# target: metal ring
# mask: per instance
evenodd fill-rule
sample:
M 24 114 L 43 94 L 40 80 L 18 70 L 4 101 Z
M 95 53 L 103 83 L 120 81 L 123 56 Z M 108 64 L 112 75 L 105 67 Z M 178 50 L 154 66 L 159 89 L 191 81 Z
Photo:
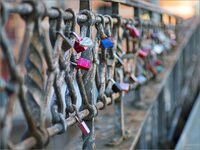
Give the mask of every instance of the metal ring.
M 117 19 L 117 23 L 115 25 L 119 27 L 120 26 L 122 25 L 122 17 L 118 15 L 114 14 L 113 13 L 112 17 Z
M 107 104 L 106 99 L 106 95 L 104 94 L 102 95 L 100 95 L 99 97 L 100 101 L 103 103 L 103 107 L 99 110 L 101 110 L 105 108 Z
M 91 120 L 93 117 L 97 116 L 98 112 L 98 110 L 95 106 L 95 105 L 88 104 L 90 105 L 81 106 L 80 110 L 88 109 L 89 111 L 89 115 L 85 118 L 83 119 L 86 120 Z
M 96 14 L 98 15 L 96 16 L 101 18 L 100 25 L 101 23 L 104 29 L 105 27 L 105 19 L 103 15 L 99 14 Z M 99 24 L 99 23 L 98 22 L 98 24 Z
M 70 8 L 69 8 L 64 11 L 67 12 L 68 12 L 72 14 L 72 18 L 71 23 L 72 21 L 71 29 L 69 30 L 74 31 L 75 30 L 75 26 L 77 22 L 77 19 L 74 11 Z M 64 21 L 66 25 L 67 20 L 64 20 Z
M 58 25 L 56 29 L 60 31 L 61 32 L 63 31 L 59 29 L 62 29 L 62 23 L 63 15 L 64 11 L 62 9 L 55 7 L 51 7 L 51 9 L 54 9 L 58 11 L 59 13 L 59 15 L 57 19 L 59 19 L 57 23 L 59 26 Z
M 91 26 L 95 24 L 96 20 L 95 18 L 96 18 L 94 13 L 91 11 L 84 9 L 86 10 L 81 10 L 78 14 L 78 15 L 83 14 L 87 16 L 87 20 L 85 22 L 81 22 L 77 20 L 77 21 L 80 26 L 84 25 L 89 26 Z
M 25 0 L 26 1 L 22 1 L 22 3 L 27 3 L 31 5 L 32 5 L 33 11 L 29 14 L 25 15 L 21 15 L 23 19 L 24 18 L 26 20 L 32 20 L 34 18 L 38 18 L 40 16 L 44 16 L 44 15 L 46 12 L 46 8 L 44 3 L 39 1 L 35 1 Z M 40 6 L 41 4 L 44 8 L 43 10 Z
M 107 17 L 109 21 L 108 23 L 109 23 L 111 28 L 113 28 L 113 20 L 111 16 L 109 15 L 104 15 L 104 17 Z

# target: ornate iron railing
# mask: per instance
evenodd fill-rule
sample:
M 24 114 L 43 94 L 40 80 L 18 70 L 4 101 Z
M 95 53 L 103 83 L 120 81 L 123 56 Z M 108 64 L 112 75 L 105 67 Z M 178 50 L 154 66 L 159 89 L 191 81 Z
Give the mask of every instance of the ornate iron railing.
M 94 118 L 97 114 L 98 110 L 104 109 L 108 105 L 114 102 L 116 119 L 115 134 L 120 137 L 119 142 L 125 135 L 124 122 L 123 103 L 122 99 L 127 91 L 135 90 L 138 94 L 141 85 L 151 79 L 156 77 L 159 71 L 162 71 L 162 56 L 166 54 L 175 44 L 175 32 L 179 32 L 177 26 L 171 22 L 171 17 L 175 19 L 177 24 L 180 22 L 181 18 L 150 4 L 136 1 L 105 1 L 112 3 L 112 15 L 106 15 L 96 14 L 91 11 L 91 1 L 84 1 L 80 0 L 80 12 L 76 15 L 72 9 L 68 9 L 64 10 L 56 7 L 47 8 L 45 4 L 40 1 L 24 1 L 16 5 L 12 5 L 9 3 L 1 2 L 1 14 L 0 27 L 2 59 L 6 60 L 4 67 L 8 66 L 9 72 L 7 76 L 1 76 L 1 98 L 2 108 L 6 107 L 4 115 L 1 119 L 1 148 L 21 149 L 36 148 L 42 148 L 46 146 L 51 136 L 65 132 L 67 128 L 79 122 L 83 133 L 83 149 L 95 149 L 94 122 Z M 26 28 L 19 54 L 18 60 L 15 59 L 12 48 L 5 32 L 5 25 L 10 13 L 17 13 L 22 17 L 26 24 Z M 23 136 L 21 143 L 15 145 L 10 140 L 10 134 L 12 127 L 11 121 L 16 100 L 19 100 L 22 109 L 27 123 L 27 129 Z M 119 13 L 120 6 L 122 3 L 134 8 L 135 13 L 133 19 L 122 18 Z M 144 10 L 146 11 L 152 20 L 142 20 L 141 15 Z M 164 24 L 161 19 L 164 14 L 169 16 L 169 24 Z M 80 36 L 75 35 L 75 26 L 77 23 L 80 27 Z M 81 95 L 81 106 L 79 109 L 76 104 L 79 99 L 77 93 Z M 160 15 L 160 20 L 153 22 L 153 14 Z M 42 25 L 46 16 L 48 19 L 48 27 Z M 91 33 L 95 26 L 95 34 Z M 50 119 L 51 124 L 47 124 Z M 143 43 L 147 41 L 150 43 Z M 82 122 L 85 121 L 86 125 Z

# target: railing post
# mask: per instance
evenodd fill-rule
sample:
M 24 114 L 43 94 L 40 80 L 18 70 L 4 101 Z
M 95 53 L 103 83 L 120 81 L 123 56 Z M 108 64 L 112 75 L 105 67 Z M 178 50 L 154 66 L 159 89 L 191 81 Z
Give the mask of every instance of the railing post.
M 133 100 L 134 102 L 142 100 L 141 99 L 141 89 L 139 85 L 133 92 L 134 98 L 133 96 Z M 137 18 L 139 20 L 141 18 L 142 10 L 141 8 L 135 7 L 134 8 L 134 18 Z M 140 43 L 139 44 L 140 46 Z
M 93 83 L 95 75 L 93 69 L 94 71 L 94 67 L 92 66 L 90 70 L 87 72 L 82 72 L 82 76 L 83 82 L 85 86 L 86 92 L 88 99 L 88 101 L 90 105 L 94 105 L 96 102 L 94 89 L 94 85 Z M 89 127 L 90 131 L 89 135 L 82 135 L 83 140 L 83 144 L 82 149 L 91 150 L 92 150 L 96 149 L 95 140 L 95 134 L 94 121 L 94 117 L 88 117 L 90 118 L 84 119 L 84 120 L 87 126 Z M 87 10 L 92 11 L 92 1 L 90 0 L 80 0 L 80 11 L 83 10 Z M 81 56 L 91 61 L 93 60 L 92 49 L 93 48 L 89 48 L 89 49 L 81 54 Z M 89 25 L 87 29 L 86 33 L 87 34 L 83 35 L 91 38 L 92 37 L 91 26 Z M 81 33 L 82 31 L 83 30 L 85 30 L 85 28 L 84 26 L 80 26 Z M 84 31 L 82 32 L 86 32 Z M 89 115 L 91 116 L 91 114 Z M 83 104 L 82 105 L 83 107 Z
M 122 100 L 124 96 L 124 92 L 120 92 L 120 96 L 117 100 L 116 99 L 114 103 L 115 115 L 115 137 L 112 142 L 113 145 L 117 145 L 117 144 L 121 143 L 125 135 L 124 118 L 124 107 L 123 100 Z M 120 3 L 116 2 L 112 2 L 112 14 L 119 15 Z M 122 83 L 123 78 L 120 77 L 119 79 Z M 118 34 L 119 34 L 119 29 L 117 30 Z M 120 75 L 121 77 L 121 72 Z

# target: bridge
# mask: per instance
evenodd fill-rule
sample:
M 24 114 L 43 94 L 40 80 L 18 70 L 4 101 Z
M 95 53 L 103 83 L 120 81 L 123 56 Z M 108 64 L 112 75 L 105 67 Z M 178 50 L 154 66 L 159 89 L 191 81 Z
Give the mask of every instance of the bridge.
M 25 1 L 15 4 L 0 0 L 1 19 L 0 24 L 1 45 L 0 50 L 0 103 L 0 130 L 1 140 L 0 145 L 1 149 L 28 149 L 35 148 L 40 149 L 44 148 L 49 149 L 120 149 L 200 149 L 200 144 L 194 140 L 200 138 L 200 122 L 198 121 L 200 85 L 200 49 L 200 19 L 196 17 L 186 20 L 172 13 L 150 3 L 133 0 L 108 0 L 100 1 L 103 5 L 96 6 L 90 0 L 79 0 L 80 9 L 78 13 L 71 9 L 64 9 L 60 7 L 51 7 L 42 1 Z M 23 21 L 24 33 L 18 40 L 9 35 L 10 30 L 9 25 L 13 23 L 14 18 Z M 122 10 L 128 10 L 125 15 Z

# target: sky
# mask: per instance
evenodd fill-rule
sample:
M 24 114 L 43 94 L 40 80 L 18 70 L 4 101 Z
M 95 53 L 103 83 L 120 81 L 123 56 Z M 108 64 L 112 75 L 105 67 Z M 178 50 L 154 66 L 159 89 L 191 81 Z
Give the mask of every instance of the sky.
M 173 12 L 174 13 L 183 17 L 184 18 L 189 18 L 195 14 L 196 13 L 200 14 L 200 0 L 160 0 L 159 2 L 161 7 L 168 10 Z

